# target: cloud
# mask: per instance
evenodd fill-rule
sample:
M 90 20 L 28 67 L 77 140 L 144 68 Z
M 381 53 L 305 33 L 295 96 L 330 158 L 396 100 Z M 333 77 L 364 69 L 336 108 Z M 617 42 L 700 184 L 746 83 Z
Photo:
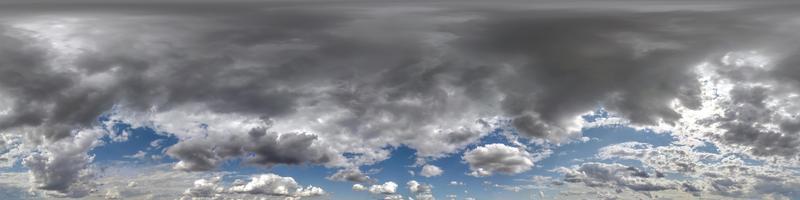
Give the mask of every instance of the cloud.
M 356 191 L 366 191 L 367 189 L 366 187 L 360 184 L 354 184 L 352 187 L 353 190 Z
M 396 194 L 398 185 L 392 181 L 388 181 L 383 184 L 370 186 L 369 191 L 370 193 L 375 194 L 383 194 L 387 195 Z
M 507 174 L 518 174 L 530 170 L 534 163 L 530 155 L 526 150 L 505 145 L 505 144 L 496 143 L 494 144 L 488 144 L 465 152 L 462 158 L 469 166 L 472 171 L 468 175 L 479 177 L 492 175 L 496 172 Z
M 15 34 L 3 35 L 4 48 L 15 53 L 3 54 L 4 75 L 15 75 L 2 80 L 3 105 L 10 107 L 0 122 L 0 128 L 44 136 L 52 141 L 68 137 L 71 130 L 89 127 L 102 114 L 111 114 L 113 119 L 178 135 L 182 143 L 171 149 L 170 154 L 184 162 L 177 168 L 187 170 L 210 170 L 228 155 L 200 151 L 193 155 L 186 155 L 196 144 L 204 147 L 241 144 L 201 144 L 214 142 L 189 141 L 205 134 L 214 139 L 224 133 L 243 134 L 253 128 L 226 123 L 233 119 L 250 120 L 268 119 L 274 122 L 271 132 L 281 134 L 305 132 L 332 144 L 346 144 L 332 149 L 338 154 L 347 152 L 363 155 L 353 159 L 356 164 L 385 159 L 380 149 L 386 145 L 407 145 L 418 150 L 420 156 L 440 156 L 460 149 L 488 133 L 484 118 L 493 114 L 479 114 L 485 107 L 480 99 L 461 98 L 464 92 L 458 85 L 469 76 L 445 62 L 443 43 L 449 39 L 433 30 L 434 24 L 404 25 L 405 31 L 385 31 L 376 34 L 364 32 L 358 28 L 376 26 L 396 17 L 380 15 L 372 20 L 354 20 L 352 15 L 367 16 L 377 13 L 353 13 L 342 10 L 324 11 L 308 8 L 259 9 L 236 5 L 225 7 L 188 6 L 217 14 L 199 15 L 178 7 L 141 7 L 143 14 L 151 17 L 134 20 L 122 15 L 92 13 L 79 17 L 67 19 L 52 18 L 33 13 L 23 14 L 32 17 L 30 21 L 11 21 L 6 24 Z M 251 161 L 261 164 L 309 162 L 316 164 L 340 161 L 321 155 L 300 154 L 301 158 L 278 157 L 268 145 L 251 149 L 263 156 Z M 163 21 L 180 20 L 187 28 L 164 26 Z M 60 23 L 61 31 L 48 31 L 52 23 Z M 104 10 L 123 10 L 120 6 L 108 5 Z M 409 21 L 420 20 L 417 16 L 407 15 Z M 294 138 L 299 142 L 307 142 L 312 138 Z M 434 69 L 420 75 L 420 69 Z M 52 45 L 55 41 L 71 45 Z M 276 136 L 271 133 L 263 139 Z M 436 37 L 429 40 L 428 33 Z
M 387 195 L 382 199 L 387 200 L 402 200 L 404 199 L 402 195 L 397 194 L 393 194 L 391 195 Z
M 141 150 L 136 153 L 131 155 L 126 155 L 122 157 L 133 159 L 145 159 L 147 155 L 147 153 Z
M 92 173 L 88 166 L 94 158 L 86 153 L 99 143 L 97 139 L 106 133 L 102 130 L 92 129 L 78 131 L 74 137 L 58 141 L 42 148 L 37 152 L 31 154 L 24 158 L 22 164 L 30 169 L 31 181 L 34 188 L 43 190 L 56 191 L 55 196 L 81 197 L 93 190 Z
M 496 128 L 498 119 L 509 119 L 511 127 L 527 138 L 558 143 L 579 138 L 582 124 L 580 116 L 601 106 L 638 126 L 671 126 L 677 135 L 716 142 L 723 151 L 734 152 L 741 148 L 754 155 L 786 160 L 797 159 L 799 145 L 797 110 L 798 73 L 792 17 L 782 17 L 788 10 L 769 8 L 715 11 L 647 12 L 565 12 L 472 8 L 468 14 L 435 8 L 421 11 L 377 12 L 372 9 L 330 8 L 295 6 L 265 9 L 250 5 L 143 5 L 134 9 L 113 5 L 80 7 L 49 16 L 58 6 L 14 7 L 32 11 L 3 13 L 0 35 L 0 132 L 24 136 L 24 143 L 41 150 L 29 156 L 12 155 L 1 149 L 3 160 L 24 157 L 37 188 L 65 192 L 77 188 L 91 157 L 85 154 L 91 147 L 74 133 L 94 128 L 99 115 L 177 135 L 181 141 L 166 152 L 180 161 L 175 168 L 190 171 L 211 171 L 224 161 L 252 154 L 245 163 L 263 166 L 312 164 L 348 168 L 376 163 L 389 157 L 386 146 L 407 146 L 416 150 L 418 157 L 438 158 L 462 150 Z M 535 161 L 526 151 L 506 146 L 486 145 L 467 152 L 464 157 L 474 176 L 487 176 L 497 172 L 515 174 L 529 170 Z M 503 161 L 486 157 L 497 152 Z M 750 53 L 750 49 L 764 49 L 763 53 Z
M 663 172 L 692 173 L 690 172 L 704 171 L 702 162 L 722 159 L 722 155 L 704 152 L 698 152 L 687 146 L 674 146 L 676 145 L 655 147 L 651 144 L 636 142 L 625 142 L 604 147 L 598 150 L 597 157 L 603 159 L 610 159 L 617 158 L 621 159 L 640 160 L 644 163 L 650 166 L 656 166 Z
M 371 183 L 375 181 L 371 179 L 371 178 L 362 172 L 357 168 L 344 168 L 346 169 L 341 169 L 339 170 L 335 173 L 330 176 L 326 177 L 326 179 L 336 181 L 347 181 L 361 183 Z
M 107 190 L 105 194 L 105 199 L 121 199 L 121 195 L 119 190 L 117 188 L 114 188 Z
M 257 128 L 252 130 L 246 135 L 231 134 L 222 136 L 212 136 L 204 138 L 195 138 L 177 143 L 166 151 L 167 154 L 180 160 L 174 168 L 181 170 L 194 171 L 202 171 L 215 169 L 219 163 L 227 159 L 249 155 L 244 159 L 247 163 L 266 166 L 271 166 L 279 164 L 292 165 L 307 164 L 325 164 L 339 156 L 329 148 L 318 141 L 318 137 L 314 135 L 299 133 L 271 134 L 267 135 L 266 130 Z
M 186 189 L 183 194 L 184 196 L 193 197 L 219 197 L 223 193 L 225 189 L 220 185 L 221 177 L 213 177 L 208 179 L 201 179 L 194 181 L 193 187 Z
M 407 182 L 406 186 L 407 185 L 409 190 L 416 200 L 435 200 L 435 198 L 433 195 L 432 190 L 433 186 L 428 184 L 420 183 L 414 180 L 410 180 L 412 181 Z
M 15 165 L 18 158 L 26 154 L 23 144 L 22 137 L 18 135 L 12 134 L 0 134 L 0 168 L 11 167 Z
M 770 57 L 763 53 L 756 51 L 733 51 L 725 53 L 716 60 L 711 60 L 706 64 L 698 67 L 698 72 L 703 80 L 709 80 L 703 84 L 705 103 L 704 107 L 709 107 L 705 113 L 697 113 L 695 117 L 698 121 L 688 127 L 709 132 L 712 138 L 717 140 L 722 148 L 730 146 L 743 146 L 752 154 L 758 156 L 771 156 L 789 158 L 796 158 L 800 151 L 797 147 L 800 142 L 800 136 L 797 129 L 800 119 L 790 113 L 798 112 L 798 105 L 794 103 L 797 98 L 794 94 L 799 88 L 795 80 L 787 79 L 782 75 L 795 73 L 789 66 L 795 65 L 792 59 L 775 56 Z
M 680 186 L 677 182 L 661 178 L 651 177 L 649 174 L 634 167 L 613 163 L 615 164 L 596 163 L 591 162 L 582 164 L 578 167 L 572 169 L 564 168 L 558 170 L 565 175 L 564 181 L 574 183 L 583 183 L 588 186 L 593 187 L 622 187 L 637 191 L 653 191 L 675 189 Z
M 434 165 L 427 164 L 423 166 L 419 174 L 424 177 L 432 177 L 441 175 L 444 172 L 440 168 Z
M 252 177 L 250 182 L 240 184 L 236 184 L 229 188 L 229 191 L 235 193 L 257 194 L 275 196 L 300 197 L 305 197 L 320 196 L 325 194 L 324 190 L 318 187 L 308 186 L 304 188 L 297 183 L 292 177 L 284 177 L 273 174 L 263 174 Z
M 671 145 L 655 147 L 649 144 L 634 142 L 626 142 L 601 148 L 598 153 L 598 158 L 608 160 L 612 159 L 639 160 L 646 166 L 656 170 L 656 178 L 663 177 L 665 173 L 674 173 L 685 179 L 678 188 L 695 196 L 712 195 L 721 195 L 731 197 L 755 197 L 767 195 L 792 198 L 797 197 L 795 189 L 790 189 L 800 181 L 792 176 L 793 170 L 776 164 L 772 165 L 763 165 L 749 162 L 744 160 L 753 160 L 758 157 L 749 157 L 745 154 L 735 154 L 700 152 L 686 146 Z

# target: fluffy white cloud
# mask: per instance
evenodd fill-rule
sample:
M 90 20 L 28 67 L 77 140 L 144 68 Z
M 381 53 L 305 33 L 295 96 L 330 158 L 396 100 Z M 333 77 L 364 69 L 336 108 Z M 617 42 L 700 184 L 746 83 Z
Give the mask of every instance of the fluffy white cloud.
M 434 165 L 427 164 L 423 166 L 419 174 L 424 177 L 432 177 L 441 175 L 444 172 L 440 168 Z
M 467 162 L 472 171 L 468 175 L 479 177 L 492 175 L 496 172 L 507 174 L 518 174 L 530 170 L 534 164 L 530 154 L 526 150 L 515 147 L 505 145 L 505 144 L 496 143 L 494 144 L 489 144 L 475 148 L 464 153 L 463 160 Z
M 363 185 L 359 184 L 355 184 L 352 186 L 352 190 L 357 191 L 365 191 L 368 189 Z
M 320 196 L 325 194 L 324 190 L 318 187 L 308 186 L 304 188 L 297 183 L 292 177 L 284 177 L 273 174 L 263 174 L 252 177 L 250 182 L 234 185 L 228 189 L 230 192 L 239 193 L 258 194 L 276 196 L 299 197 Z
M 373 194 L 396 194 L 398 185 L 392 181 L 388 181 L 383 184 L 377 185 L 373 185 L 369 188 L 369 192 Z

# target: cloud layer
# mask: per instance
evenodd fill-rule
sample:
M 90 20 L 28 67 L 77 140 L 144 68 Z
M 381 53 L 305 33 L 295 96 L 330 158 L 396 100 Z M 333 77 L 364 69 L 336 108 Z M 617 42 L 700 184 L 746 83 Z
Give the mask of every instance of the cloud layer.
M 30 170 L 34 188 L 79 198 L 92 189 L 89 150 L 102 144 L 98 138 L 117 137 L 108 124 L 123 123 L 177 136 L 180 141 L 165 152 L 177 161 L 173 168 L 186 171 L 213 171 L 228 160 L 242 159 L 246 165 L 269 167 L 280 165 L 319 165 L 339 170 L 327 179 L 372 184 L 376 181 L 358 168 L 388 159 L 392 148 L 404 146 L 414 149 L 419 160 L 432 160 L 461 152 L 472 176 L 483 177 L 498 174 L 518 174 L 531 170 L 537 159 L 524 145 L 489 144 L 473 146 L 492 131 L 504 129 L 536 144 L 563 144 L 578 139 L 587 122 L 582 116 L 599 108 L 615 114 L 633 127 L 670 132 L 685 141 L 714 144 L 724 153 L 742 153 L 786 167 L 798 159 L 800 148 L 800 120 L 797 116 L 800 78 L 796 32 L 799 28 L 791 9 L 771 7 L 721 10 L 640 12 L 573 9 L 567 12 L 494 6 L 383 7 L 349 4 L 338 6 L 254 6 L 250 4 L 183 4 L 145 5 L 89 4 L 51 15 L 59 5 L 22 7 L 29 13 L 4 7 L 0 28 L 0 166 L 9 166 L 19 160 Z M 640 171 L 623 166 L 588 163 L 565 171 L 569 181 L 591 185 L 610 184 L 635 190 L 695 189 L 673 183 L 652 182 Z M 642 158 L 647 165 L 670 162 L 659 170 L 694 173 L 699 155 L 668 159 L 629 144 L 605 149 L 599 156 L 607 158 Z M 323 193 L 320 188 L 302 188 L 288 178 L 262 176 L 230 189 L 235 192 L 300 196 Z M 394 198 L 398 185 L 390 181 L 380 185 L 353 187 Z M 716 178 L 709 184 L 725 195 L 751 192 L 723 187 L 739 180 Z M 186 194 L 208 196 L 206 191 L 216 191 L 215 180 L 203 180 Z M 422 165 L 420 176 L 437 177 L 444 171 L 433 165 Z M 676 147 L 661 153 L 692 152 Z M 423 184 L 408 182 L 418 191 L 425 191 Z M 757 186 L 767 182 L 745 182 Z

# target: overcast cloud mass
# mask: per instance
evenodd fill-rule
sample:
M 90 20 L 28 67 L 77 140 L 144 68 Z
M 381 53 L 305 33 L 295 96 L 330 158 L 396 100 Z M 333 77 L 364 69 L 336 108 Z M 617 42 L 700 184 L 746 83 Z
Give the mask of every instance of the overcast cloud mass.
M 0 3 L 0 199 L 418 199 L 800 199 L 800 11 L 800 4 L 790 2 L 692 1 L 428 1 L 424 2 L 372 1 L 227 2 L 215 1 L 63 1 L 10 1 Z

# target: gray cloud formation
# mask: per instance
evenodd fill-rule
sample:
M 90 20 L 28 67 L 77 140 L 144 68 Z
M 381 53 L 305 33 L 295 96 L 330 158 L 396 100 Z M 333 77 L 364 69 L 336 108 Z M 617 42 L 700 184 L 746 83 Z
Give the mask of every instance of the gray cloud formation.
M 23 143 L 22 139 L 19 135 L 13 134 L 0 134 L 0 167 L 10 167 L 14 165 L 19 157 L 25 154 L 23 147 L 22 148 Z
M 421 200 L 435 200 L 435 198 L 433 195 L 432 190 L 433 186 L 429 184 L 421 183 L 418 182 L 414 180 L 411 180 L 406 183 L 407 186 L 412 196 L 413 194 L 414 199 Z
M 766 55 L 760 52 L 731 52 L 721 56 L 718 62 L 709 66 L 715 71 L 707 72 L 706 76 L 718 76 L 711 85 L 720 89 L 722 94 L 718 98 L 714 99 L 717 107 L 721 110 L 716 116 L 706 118 L 704 125 L 717 127 L 721 130 L 712 134 L 724 143 L 744 145 L 755 155 L 768 156 L 780 156 L 791 159 L 797 158 L 800 151 L 800 120 L 796 114 L 800 109 L 800 105 L 794 102 L 799 99 L 796 94 L 799 88 L 797 77 L 789 78 L 786 74 L 797 74 L 796 67 L 800 63 L 791 58 L 796 55 L 797 51 L 791 53 L 787 55 Z
M 654 125 L 661 123 L 672 123 L 682 116 L 670 106 L 675 98 L 684 106 L 695 109 L 700 106 L 699 83 L 692 69 L 709 56 L 729 48 L 746 48 L 750 41 L 767 36 L 757 36 L 773 25 L 755 22 L 742 18 L 736 12 L 711 14 L 697 13 L 652 13 L 644 15 L 630 13 L 572 14 L 570 18 L 549 12 L 519 12 L 494 13 L 495 14 L 468 24 L 458 44 L 475 53 L 478 58 L 490 60 L 504 60 L 510 67 L 496 69 L 495 73 L 504 69 L 513 72 L 497 82 L 504 96 L 502 107 L 507 115 L 515 116 L 514 126 L 526 135 L 544 138 L 567 134 L 575 129 L 574 117 L 591 110 L 599 105 L 630 120 L 633 124 Z
M 370 178 L 367 174 L 363 173 L 360 169 L 356 168 L 344 168 L 346 169 L 341 169 L 336 172 L 330 176 L 326 177 L 328 180 L 339 181 L 347 181 L 359 183 L 372 183 L 375 181 L 374 180 Z
M 638 160 L 648 167 L 656 170 L 656 178 L 660 172 L 679 174 L 683 179 L 682 183 L 672 179 L 673 186 L 680 185 L 674 188 L 699 196 L 713 194 L 731 197 L 746 197 L 753 198 L 765 196 L 771 196 L 775 198 L 798 198 L 796 187 L 800 182 L 793 174 L 797 172 L 791 167 L 797 164 L 790 164 L 786 166 L 782 166 L 779 161 L 764 161 L 771 164 L 762 165 L 745 161 L 757 159 L 757 157 L 749 157 L 745 154 L 731 154 L 700 152 L 686 146 L 664 146 L 656 147 L 644 143 L 631 142 L 607 146 L 599 150 L 598 157 L 602 159 L 615 159 Z
M 323 164 L 338 156 L 327 147 L 319 144 L 315 135 L 293 133 L 277 134 L 267 134 L 266 130 L 262 128 L 252 129 L 248 135 L 238 135 L 234 134 L 201 138 L 193 138 L 177 144 L 167 150 L 166 154 L 181 160 L 175 167 L 177 169 L 191 171 L 203 171 L 215 169 L 223 160 L 239 157 L 245 157 L 245 162 L 251 164 L 269 166 L 280 164 L 296 165 L 305 164 Z
M 32 187 L 39 189 L 58 192 L 52 194 L 56 196 L 73 197 L 81 197 L 86 195 L 93 190 L 94 184 L 91 179 L 93 175 L 87 166 L 92 162 L 93 157 L 86 154 L 87 151 L 97 145 L 97 139 L 103 135 L 103 131 L 92 129 L 90 130 L 82 130 L 73 138 L 61 140 L 43 148 L 36 152 L 31 154 L 24 158 L 22 164 L 30 169 Z
M 634 167 L 617 164 L 610 164 L 589 162 L 581 164 L 579 167 L 571 169 L 567 168 L 561 168 L 557 170 L 564 174 L 564 181 L 574 183 L 583 183 L 588 186 L 595 187 L 618 187 L 627 188 L 636 191 L 653 191 L 674 189 L 679 188 L 680 183 L 659 177 L 651 177 L 649 174 Z
M 221 177 L 214 177 L 207 179 L 199 179 L 193 182 L 193 187 L 188 188 L 184 191 L 183 196 L 188 197 L 210 197 L 208 198 L 214 197 L 219 198 L 225 191 L 224 187 L 220 186 Z

